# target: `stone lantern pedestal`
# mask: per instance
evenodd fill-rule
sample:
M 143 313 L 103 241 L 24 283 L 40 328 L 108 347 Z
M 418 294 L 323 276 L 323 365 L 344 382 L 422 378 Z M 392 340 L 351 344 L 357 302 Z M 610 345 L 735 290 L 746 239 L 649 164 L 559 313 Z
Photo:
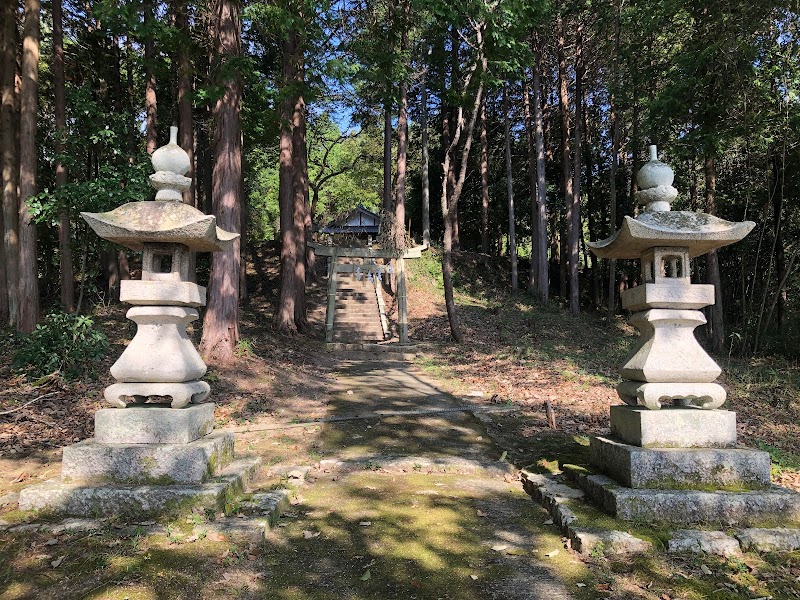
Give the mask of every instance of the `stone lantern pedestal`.
M 156 172 L 149 180 L 158 191 L 155 201 L 133 202 L 103 214 L 82 213 L 84 218 L 99 236 L 143 253 L 141 281 L 122 281 L 120 300 L 131 305 L 126 316 L 138 325 L 136 334 L 110 371 L 116 382 L 105 389 L 104 396 L 110 407 L 96 412 L 94 438 L 63 448 L 61 478 L 23 489 L 19 501 L 21 510 L 42 510 L 78 516 L 145 513 L 161 510 L 172 503 L 191 499 L 221 508 L 230 495 L 242 489 L 258 465 L 258 459 L 234 459 L 234 433 L 214 430 L 214 404 L 204 402 L 210 394 L 210 385 L 201 379 L 207 368 L 188 335 L 186 326 L 199 318 L 198 309 L 206 304 L 206 289 L 190 281 L 189 258 L 191 251 L 219 251 L 239 235 L 217 229 L 215 219 L 181 202 L 181 193 L 191 181 L 183 175 L 189 169 L 188 156 L 176 144 L 177 128 L 172 128 L 171 143 L 153 153 L 152 161 Z
M 623 405 L 611 406 L 611 435 L 593 438 L 590 443 L 591 466 L 599 474 L 578 476 L 579 482 L 603 509 L 622 520 L 664 524 L 721 523 L 727 525 L 750 525 L 800 522 L 800 495 L 770 483 L 770 460 L 769 453 L 737 446 L 736 412 L 721 409 L 726 400 L 726 390 L 715 381 L 722 371 L 696 340 L 693 329 L 707 321 L 700 309 L 714 303 L 714 286 L 691 283 L 691 258 L 742 239 L 754 227 L 753 223 L 733 223 L 702 213 L 671 211 L 669 203 L 677 197 L 671 168 L 657 160 L 655 146 L 651 146 L 651 159 L 637 175 L 639 203 L 647 205 L 637 218 L 626 217 L 621 230 L 608 239 L 588 245 L 601 258 L 641 259 L 641 284 L 622 293 L 622 306 L 633 312 L 630 321 L 641 334 L 620 370 L 623 381 L 616 388 Z

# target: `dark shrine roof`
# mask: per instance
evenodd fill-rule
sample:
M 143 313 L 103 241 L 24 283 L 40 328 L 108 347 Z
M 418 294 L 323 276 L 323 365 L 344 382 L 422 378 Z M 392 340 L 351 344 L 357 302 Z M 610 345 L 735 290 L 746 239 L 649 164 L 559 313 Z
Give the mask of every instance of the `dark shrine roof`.
M 365 208 L 360 202 L 356 208 L 332 221 L 320 230 L 324 233 L 331 234 L 354 233 L 361 233 L 378 235 L 380 232 L 380 215 L 372 212 Z

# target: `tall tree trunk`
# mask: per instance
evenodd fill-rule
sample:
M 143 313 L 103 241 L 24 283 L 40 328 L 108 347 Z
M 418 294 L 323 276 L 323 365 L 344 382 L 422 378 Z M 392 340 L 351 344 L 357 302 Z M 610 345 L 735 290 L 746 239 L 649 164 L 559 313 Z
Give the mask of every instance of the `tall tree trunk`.
M 392 194 L 392 134 L 393 82 L 390 75 L 385 83 L 384 98 L 383 163 L 383 214 L 387 224 L 389 215 L 393 213 Z M 391 73 L 394 59 L 395 33 L 394 11 L 396 0 L 389 0 L 388 5 L 387 24 L 388 30 L 387 51 L 390 56 L 387 70 Z
M 23 33 L 23 50 L 21 66 L 22 76 L 20 92 L 20 171 L 19 188 L 20 192 L 19 227 L 20 260 L 19 267 L 20 286 L 19 291 L 19 319 L 17 326 L 20 331 L 30 334 L 39 320 L 39 301 L 36 228 L 28 208 L 27 201 L 37 193 L 37 146 L 36 141 L 38 98 L 38 77 L 40 22 L 40 0 L 25 0 L 25 13 Z
M 712 351 L 717 352 L 723 350 L 725 335 L 723 313 L 723 301 L 721 285 L 721 277 L 717 252 L 713 250 L 706 255 L 706 283 L 714 285 L 715 293 L 715 303 L 710 307 L 711 345 Z M 706 210 L 708 214 L 716 215 L 716 168 L 714 155 L 709 152 L 705 156 Z
M 574 197 L 570 154 L 570 114 L 565 49 L 566 44 L 563 20 L 559 16 L 558 29 L 557 58 L 558 64 L 559 98 L 561 121 L 562 177 L 562 188 L 566 210 L 566 230 L 568 233 L 571 225 L 571 209 Z M 563 299 L 567 299 L 567 279 L 568 275 L 566 261 L 571 257 L 566 243 L 562 239 L 560 260 L 561 268 L 561 279 L 560 294 Z M 570 300 L 570 309 L 572 312 L 572 304 Z M 566 240 L 570 238 L 567 232 Z
M 225 230 L 238 233 L 241 225 L 242 138 L 241 119 L 242 82 L 237 62 L 241 52 L 241 33 L 240 6 L 237 0 L 218 0 L 216 36 L 216 55 L 222 66 L 218 71 L 226 75 L 220 83 L 226 91 L 214 106 L 215 132 L 215 156 L 213 174 L 213 207 L 218 226 Z M 227 362 L 233 359 L 239 336 L 240 241 L 237 237 L 225 250 L 213 254 L 207 306 L 200 349 L 207 358 L 219 362 Z
M 18 288 L 19 276 L 19 259 L 18 212 L 19 208 L 18 185 L 17 107 L 15 83 L 17 64 L 16 60 L 18 41 L 17 16 L 17 1 L 4 1 L 0 7 L 0 23 L 2 38 L 2 55 L 0 59 L 0 98 L 2 102 L 0 109 L 0 165 L 2 172 L 3 243 L 6 271 L 7 289 L 1 293 L 5 294 L 9 313 L 7 320 L 10 325 L 16 325 L 19 315 Z
M 408 83 L 404 76 L 399 85 L 398 139 L 396 184 L 395 188 L 395 226 L 394 237 L 395 247 L 399 249 L 405 248 L 405 210 L 406 188 L 406 176 L 408 141 Z M 404 0 L 402 9 L 400 53 L 404 60 L 408 44 L 408 35 L 410 0 Z
M 183 193 L 183 202 L 191 206 L 196 206 L 193 110 L 191 96 L 193 89 L 193 72 L 189 46 L 191 35 L 188 21 L 187 6 L 185 0 L 174 0 L 175 25 L 181 35 L 181 40 L 176 50 L 176 56 L 178 83 L 178 107 L 180 138 L 180 146 L 189 156 L 189 170 L 185 175 L 191 179 L 190 188 Z
M 538 275 L 538 254 L 539 250 L 538 241 L 538 209 L 536 198 L 538 192 L 537 183 L 535 148 L 533 125 L 530 103 L 530 93 L 527 69 L 523 69 L 523 95 L 524 123 L 526 135 L 526 146 L 528 161 L 529 198 L 531 205 L 531 248 L 529 273 L 527 289 L 530 294 L 536 291 L 536 282 Z
M 586 183 L 587 203 L 587 215 L 589 238 L 597 237 L 597 204 L 594 183 L 594 157 L 591 133 L 591 122 L 589 117 L 590 111 L 587 107 L 586 97 L 582 100 L 584 117 L 583 121 Z M 595 254 L 588 251 L 584 241 L 585 266 L 591 264 L 591 289 L 592 305 L 594 309 L 599 309 L 601 305 L 601 277 L 599 260 Z
M 459 64 L 460 38 L 455 24 L 451 30 L 450 34 L 451 40 L 451 52 L 450 56 L 451 64 L 451 81 L 455 82 L 459 80 Z M 452 220 L 452 228 L 453 248 L 460 251 L 460 233 L 458 203 L 456 202 L 452 211 L 450 212 Z M 458 155 L 454 153 L 450 166 L 448 177 L 449 198 L 454 197 L 456 182 L 456 171 L 459 166 L 458 161 Z M 456 116 L 457 111 L 456 107 L 451 105 L 450 107 L 450 127 L 454 129 L 458 127 Z
M 513 188 L 513 179 L 511 145 L 510 118 L 509 112 L 508 91 L 508 83 L 505 81 L 503 93 L 504 125 L 505 149 L 506 176 L 508 207 L 508 225 L 509 251 L 511 266 L 511 286 L 512 292 L 518 291 L 518 270 L 517 251 L 515 227 L 515 218 Z
M 143 0 L 144 20 L 145 30 L 144 51 L 145 73 L 145 99 L 146 121 L 146 148 L 148 154 L 152 154 L 157 146 L 157 108 L 156 85 L 154 65 L 155 57 L 154 40 L 151 31 L 154 11 L 153 0 Z
M 0 308 L 0 328 L 9 322 L 10 313 L 9 308 L 9 300 L 8 295 L 5 291 L 8 287 L 8 281 L 6 259 L 5 245 L 0 242 L 0 287 Z M 3 214 L 0 210 L 0 231 L 3 231 Z
M 443 172 L 441 203 L 444 220 L 444 239 L 442 261 L 443 280 L 445 296 L 445 304 L 451 329 L 451 335 L 458 344 L 464 340 L 456 313 L 452 276 L 452 260 L 453 234 L 452 227 L 453 219 L 466 177 L 468 159 L 475 127 L 483 98 L 483 81 L 478 84 L 469 121 L 465 128 L 462 106 L 457 109 L 454 121 L 454 134 L 445 149 Z M 452 169 L 451 162 L 463 134 L 465 137 L 462 148 L 459 174 L 454 180 L 452 195 L 448 200 L 447 178 Z M 487 60 L 483 53 L 483 37 L 482 25 L 477 25 L 475 29 L 481 69 L 484 74 L 487 70 Z M 468 76 L 463 88 L 468 90 L 470 77 Z
M 249 210 L 246 202 L 242 202 L 240 230 L 240 267 L 239 290 L 239 297 L 240 305 L 244 306 L 249 303 L 249 294 L 247 282 L 247 242 Z M 243 181 L 240 187 L 243 189 Z
M 421 120 L 420 118 L 422 163 L 421 168 L 422 190 L 422 227 L 423 243 L 429 246 L 431 241 L 430 228 L 430 192 L 429 169 L 428 128 L 427 84 L 426 77 L 427 71 L 423 71 L 421 83 Z
M 570 314 L 575 315 L 580 314 L 579 263 L 582 232 L 580 211 L 581 207 L 581 163 L 583 80 L 585 67 L 583 62 L 582 51 L 583 24 L 579 23 L 576 34 L 575 59 L 575 109 L 573 183 L 572 198 L 567 208 L 569 255 L 570 299 Z
M 393 104 L 389 95 L 391 91 L 387 88 L 386 92 L 387 96 L 384 109 L 384 124 L 383 139 L 384 143 L 383 150 L 383 213 L 388 216 L 392 211 L 392 120 L 391 109 Z
M 488 255 L 490 251 L 489 244 L 489 201 L 488 178 L 488 149 L 487 130 L 486 107 L 486 100 L 484 96 L 481 105 L 481 109 L 480 122 L 481 120 L 480 143 L 481 199 L 481 235 L 482 253 Z
M 67 180 L 66 168 L 60 157 L 64 152 L 64 143 L 66 135 L 66 115 L 64 59 L 62 16 L 62 0 L 53 0 L 52 14 L 53 22 L 53 67 L 54 105 L 55 129 L 56 129 L 55 144 L 56 159 L 55 166 L 55 182 L 58 187 L 63 186 Z M 64 210 L 60 213 L 59 223 L 60 291 L 62 304 L 67 311 L 73 312 L 75 308 L 74 289 L 74 271 L 71 244 L 71 225 L 68 211 Z
M 635 199 L 635 194 L 638 189 L 636 181 L 636 175 L 641 167 L 640 150 L 640 108 L 638 98 L 638 87 L 634 86 L 633 94 L 632 121 L 632 131 L 630 139 L 632 164 L 630 182 L 628 203 L 631 213 L 636 214 L 637 206 Z
M 612 142 L 609 178 L 609 195 L 610 199 L 609 220 L 609 236 L 616 232 L 617 208 L 618 203 L 617 196 L 617 176 L 619 160 L 619 126 L 617 118 L 617 108 L 616 97 L 619 85 L 619 63 L 621 28 L 621 0 L 615 0 L 614 32 L 614 52 L 612 68 L 612 78 L 609 113 L 610 127 L 610 135 Z M 607 316 L 610 321 L 616 311 L 616 260 L 612 258 L 609 262 L 609 275 L 607 295 Z
M 293 87 L 297 90 L 293 109 L 292 122 L 293 204 L 293 226 L 295 230 L 296 255 L 295 274 L 295 288 L 294 321 L 299 331 L 307 326 L 305 278 L 307 240 L 311 235 L 311 224 L 310 217 L 306 137 L 306 107 L 302 89 L 305 85 L 304 46 L 301 33 L 295 29 L 296 40 L 293 46 L 294 53 L 292 59 L 294 64 L 293 71 L 295 78 Z
M 183 192 L 183 203 L 192 206 L 197 206 L 196 193 L 193 108 L 191 98 L 193 87 L 193 72 L 190 51 L 191 32 L 189 26 L 186 0 L 173 0 L 173 10 L 175 17 L 175 26 L 179 33 L 180 39 L 176 49 L 176 63 L 178 87 L 177 93 L 178 103 L 179 144 L 189 157 L 189 170 L 185 175 L 191 179 L 190 188 Z M 193 282 L 196 278 L 196 252 L 191 252 L 189 258 L 189 276 Z M 242 269 L 242 274 L 246 273 L 246 269 Z
M 297 249 L 296 232 L 294 224 L 294 173 L 292 127 L 292 121 L 295 101 L 289 90 L 295 78 L 293 58 L 295 52 L 296 36 L 293 31 L 288 34 L 282 45 L 283 60 L 282 73 L 283 91 L 285 95 L 281 103 L 280 128 L 279 187 L 281 249 L 281 282 L 278 308 L 276 312 L 276 324 L 279 330 L 291 333 L 298 331 L 295 321 L 296 279 L 296 264 L 300 258 L 296 255 Z
M 129 164 L 133 164 L 137 150 L 137 133 L 136 122 L 137 104 L 136 100 L 137 96 L 134 84 L 134 54 L 131 36 L 127 35 L 125 42 L 126 87 L 127 95 L 127 101 L 126 105 L 128 116 L 126 127 L 126 133 L 128 157 Z
M 542 54 L 540 44 L 536 52 L 536 63 L 533 76 L 534 98 L 534 118 L 536 126 L 536 134 L 535 138 L 536 152 L 537 192 L 536 196 L 537 210 L 537 230 L 538 260 L 537 291 L 541 300 L 547 302 L 549 295 L 549 266 L 547 252 L 548 237 L 547 232 L 547 208 L 546 185 L 544 139 L 541 84 L 540 79 Z

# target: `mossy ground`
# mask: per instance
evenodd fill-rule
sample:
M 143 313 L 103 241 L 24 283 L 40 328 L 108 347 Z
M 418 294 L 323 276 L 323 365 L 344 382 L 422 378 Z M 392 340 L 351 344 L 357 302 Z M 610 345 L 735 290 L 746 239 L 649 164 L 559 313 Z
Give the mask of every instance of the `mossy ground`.
M 158 532 L 121 522 L 92 534 L 0 533 L 0 598 L 131 598 L 426 599 L 557 598 L 542 582 L 560 586 L 576 598 L 666 599 L 800 598 L 800 553 L 730 558 L 670 556 L 662 551 L 666 532 L 638 525 L 630 531 L 653 542 L 656 550 L 648 555 L 622 558 L 606 556 L 602 548 L 586 559 L 568 550 L 546 513 L 521 492 L 518 483 L 451 475 L 397 475 L 371 470 L 370 457 L 415 455 L 496 460 L 502 455 L 513 464 L 551 472 L 567 464 L 588 465 L 588 435 L 607 432 L 608 406 L 618 401 L 613 389 L 618 365 L 635 335 L 621 316 L 610 321 L 591 313 L 568 318 L 556 301 L 542 306 L 524 295 L 505 295 L 504 267 L 467 254 L 457 256 L 457 299 L 468 345 L 451 345 L 441 297 L 440 268 L 432 252 L 409 263 L 410 334 L 422 352 L 401 385 L 391 366 L 348 363 L 324 352 L 321 333 L 324 285 L 310 288 L 311 334 L 284 338 L 270 329 L 278 271 L 274 260 L 262 255 L 253 270 L 252 304 L 243 310 L 242 331 L 246 341 L 236 368 L 213 367 L 208 377 L 214 388 L 219 426 L 237 427 L 237 453 L 261 455 L 266 467 L 255 483 L 258 491 L 286 485 L 278 473 L 292 465 L 316 465 L 323 457 L 360 459 L 368 470 L 320 475 L 312 485 L 297 488 L 296 504 L 278 521 L 263 545 L 201 533 L 213 516 L 184 505 L 160 519 Z M 778 361 L 727 361 L 730 405 L 739 411 L 739 439 L 772 452 L 776 481 L 795 485 L 800 471 L 796 366 Z M 69 414 L 79 414 L 86 431 L 63 426 L 59 439 L 46 437 L 51 427 L 41 420 L 61 417 L 62 404 L 32 406 L 30 417 L 3 426 L 13 435 L 22 430 L 27 444 L 17 454 L 0 456 L 1 494 L 57 475 L 57 446 L 87 435 L 105 380 L 90 388 L 69 390 Z M 486 424 L 462 413 L 418 415 L 313 423 L 314 419 L 371 413 L 378 408 L 402 410 L 464 403 L 458 396 L 476 390 L 484 393 L 475 405 L 513 404 L 516 413 L 494 413 Z M 130 333 L 121 309 L 105 310 L 117 357 Z M 630 528 L 580 502 L 573 507 L 579 518 L 598 528 Z M 556 413 L 557 430 L 549 430 L 542 405 L 549 399 Z M 6 521 L 23 522 L 28 516 L 7 510 L 0 515 Z M 237 513 L 238 503 L 232 498 L 227 509 Z

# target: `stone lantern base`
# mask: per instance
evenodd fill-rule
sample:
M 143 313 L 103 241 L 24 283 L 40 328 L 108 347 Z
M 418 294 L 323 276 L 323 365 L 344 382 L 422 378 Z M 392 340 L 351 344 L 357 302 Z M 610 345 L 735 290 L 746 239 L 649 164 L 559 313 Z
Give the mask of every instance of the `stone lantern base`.
M 590 496 L 607 512 L 622 520 L 681 525 L 696 523 L 721 523 L 727 525 L 800 524 L 800 494 L 770 483 L 770 457 L 767 452 L 737 447 L 736 417 L 733 411 L 686 408 L 665 408 L 654 410 L 620 405 L 611 407 L 611 436 L 592 438 L 590 445 L 592 467 L 603 474 L 579 476 L 579 481 Z
M 135 515 L 161 510 L 178 501 L 195 500 L 221 509 L 228 495 L 242 490 L 258 466 L 258 459 L 234 459 L 234 437 L 232 432 L 214 431 L 214 405 L 208 402 L 177 409 L 146 405 L 121 409 L 100 409 L 95 416 L 95 437 L 63 448 L 61 480 L 52 480 L 21 490 L 19 504 L 21 510 L 41 510 L 76 516 L 90 516 L 124 514 Z

